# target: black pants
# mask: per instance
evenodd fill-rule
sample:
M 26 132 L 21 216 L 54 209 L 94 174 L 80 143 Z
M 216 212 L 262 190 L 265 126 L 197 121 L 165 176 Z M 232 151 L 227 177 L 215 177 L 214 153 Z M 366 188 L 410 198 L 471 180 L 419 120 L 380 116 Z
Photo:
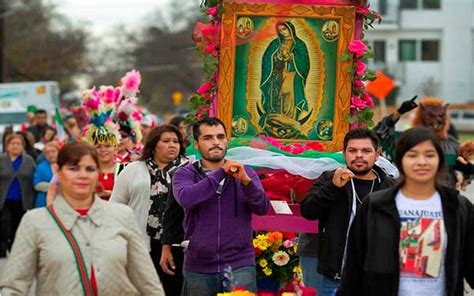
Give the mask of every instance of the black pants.
M 183 270 L 184 255 L 183 248 L 179 247 L 172 247 L 172 254 L 176 269 L 174 271 L 175 275 L 171 275 L 164 273 L 161 268 L 160 263 L 162 248 L 161 241 L 159 240 L 151 239 L 151 250 L 150 254 L 154 265 L 162 284 L 166 295 L 169 296 L 177 296 L 181 295 L 183 280 L 182 270 Z
M 20 201 L 12 201 L 6 200 L 2 211 L 0 211 L 0 227 L 1 231 L 0 240 L 0 257 L 5 255 L 6 251 L 11 249 L 15 236 L 15 234 L 21 220 L 21 219 L 25 212 L 23 209 L 22 202 Z

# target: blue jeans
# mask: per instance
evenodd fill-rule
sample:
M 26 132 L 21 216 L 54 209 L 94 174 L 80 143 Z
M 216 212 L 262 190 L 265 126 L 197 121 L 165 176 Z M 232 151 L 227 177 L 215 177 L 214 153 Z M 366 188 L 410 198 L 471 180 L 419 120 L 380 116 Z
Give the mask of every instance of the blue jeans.
M 319 296 L 319 291 L 322 290 L 322 286 L 324 278 L 325 277 L 317 272 L 318 262 L 318 258 L 313 256 L 300 256 L 300 262 L 302 270 L 303 280 L 304 285 L 307 287 L 315 288 Z
M 304 285 L 308 287 L 315 288 L 318 296 L 333 296 L 337 290 L 338 286 L 338 281 L 327 277 L 317 272 L 318 262 L 318 258 L 311 256 L 300 256 L 300 261 L 302 269 L 303 277 L 303 281 Z
M 182 296 L 213 296 L 218 293 L 229 292 L 230 286 L 225 284 L 226 280 L 224 276 L 224 272 L 216 273 L 201 273 L 184 271 L 183 273 L 184 279 Z M 233 270 L 232 272 L 234 285 L 235 287 L 240 286 L 252 292 L 256 293 L 257 289 L 256 284 L 256 271 L 255 266 L 245 266 Z

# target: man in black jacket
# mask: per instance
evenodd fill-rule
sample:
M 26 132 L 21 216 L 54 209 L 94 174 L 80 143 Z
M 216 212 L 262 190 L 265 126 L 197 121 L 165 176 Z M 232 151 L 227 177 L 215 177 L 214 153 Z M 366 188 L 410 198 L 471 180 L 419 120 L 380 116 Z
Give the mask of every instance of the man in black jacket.
M 364 128 L 357 128 L 348 132 L 344 139 L 344 156 L 347 167 L 323 173 L 315 182 L 312 188 L 301 204 L 301 212 L 303 217 L 310 220 L 319 220 L 319 237 L 318 272 L 325 276 L 318 295 L 333 295 L 339 282 L 346 249 L 348 230 L 357 210 L 357 208 L 368 194 L 378 190 L 388 188 L 394 184 L 394 180 L 375 164 L 380 154 L 379 141 L 375 133 Z

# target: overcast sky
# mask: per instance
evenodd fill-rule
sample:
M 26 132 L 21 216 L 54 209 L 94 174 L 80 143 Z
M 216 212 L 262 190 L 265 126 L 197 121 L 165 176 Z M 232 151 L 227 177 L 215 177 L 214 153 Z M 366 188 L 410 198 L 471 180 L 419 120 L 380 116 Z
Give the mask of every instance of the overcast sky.
M 56 0 L 58 7 L 58 11 L 63 14 L 72 19 L 74 23 L 81 22 L 87 23 L 87 27 L 95 34 L 106 32 L 112 28 L 115 24 L 122 23 L 129 25 L 135 25 L 140 24 L 144 17 L 158 7 L 163 7 L 172 0 Z

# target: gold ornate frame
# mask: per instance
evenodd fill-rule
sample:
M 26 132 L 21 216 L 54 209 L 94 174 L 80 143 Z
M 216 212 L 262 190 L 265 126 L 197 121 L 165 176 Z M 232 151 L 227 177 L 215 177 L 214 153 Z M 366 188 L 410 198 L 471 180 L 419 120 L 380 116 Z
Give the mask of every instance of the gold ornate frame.
M 352 78 L 349 72 L 350 62 L 340 60 L 340 55 L 344 54 L 350 42 L 354 37 L 355 25 L 355 10 L 353 6 L 330 6 L 299 4 L 247 3 L 224 0 L 224 13 L 222 17 L 221 45 L 220 52 L 219 71 L 217 116 L 226 124 L 228 136 L 232 134 L 231 129 L 232 125 L 234 84 L 235 52 L 237 43 L 236 30 L 237 16 L 298 17 L 324 19 L 338 19 L 341 26 L 337 55 L 336 94 L 334 110 L 333 131 L 332 141 L 320 141 L 326 151 L 338 151 L 343 149 L 343 139 L 349 128 L 350 101 L 352 82 Z

